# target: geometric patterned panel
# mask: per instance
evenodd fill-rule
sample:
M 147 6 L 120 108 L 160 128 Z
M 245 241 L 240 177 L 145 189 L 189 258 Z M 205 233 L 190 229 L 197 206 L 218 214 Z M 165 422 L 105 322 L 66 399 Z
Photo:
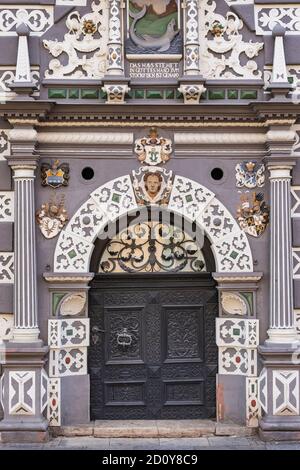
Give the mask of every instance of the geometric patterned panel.
M 247 377 L 246 380 L 246 423 L 248 427 L 258 427 L 258 421 L 261 415 L 261 411 L 258 399 L 258 377 Z
M 49 377 L 60 377 L 74 375 L 87 375 L 87 347 L 74 347 L 70 348 L 50 349 Z
M 111 222 L 122 215 L 137 209 L 136 201 L 132 186 L 131 180 L 129 175 L 125 175 L 125 176 L 117 178 L 111 181 L 97 189 L 91 194 L 92 199 L 95 201 L 100 208 L 102 213 L 106 214 Z
M 55 263 L 54 270 L 57 272 L 89 272 L 89 263 L 91 254 L 94 247 L 93 244 L 66 231 L 62 231 L 59 237 L 55 253 Z
M 292 202 L 292 206 L 291 213 L 292 218 L 300 218 L 300 186 L 295 186 L 291 187 Z
M 299 336 L 300 334 L 300 309 L 296 309 L 295 311 L 294 309 L 295 319 L 295 325 Z
M 201 225 L 205 230 L 211 242 L 215 243 L 227 236 L 235 232 L 239 233 L 240 231 L 239 227 L 237 223 L 234 219 L 229 211 L 225 207 L 218 199 L 214 198 L 206 208 L 204 212 L 201 217 Z
M 0 378 L 0 403 L 3 410 L 4 407 L 4 376 L 2 373 L 2 376 Z
M 267 382 L 267 370 L 264 368 L 261 372 L 259 377 L 258 380 L 258 398 L 260 406 L 267 414 L 268 403 Z
M 48 343 L 51 349 L 56 348 L 78 346 L 89 346 L 89 319 L 85 318 L 84 319 L 50 320 L 48 322 Z
M 0 223 L 3 222 L 13 222 L 14 220 L 14 192 L 10 191 L 0 191 Z
M 35 415 L 35 371 L 9 371 L 9 414 L 16 415 L 16 414 L 27 415 Z
M 258 346 L 259 339 L 259 320 L 236 319 L 216 318 L 216 324 L 217 346 L 237 346 L 249 348 Z
M 232 234 L 224 238 L 210 247 L 214 253 L 218 272 L 253 272 L 253 264 L 251 251 L 246 234 L 240 230 L 241 231 Z
M 10 252 L 0 252 L 0 283 L 7 284 L 13 284 L 14 282 L 14 253 Z
M 233 347 L 219 347 L 219 373 L 228 375 L 241 375 L 254 377 L 257 373 L 257 350 L 238 347 Z
M 0 161 L 3 160 L 5 160 L 5 157 L 10 154 L 10 145 L 6 131 L 0 129 Z M 3 82 L 2 81 L 2 76 L 0 79 L 0 92 L 2 87 Z
M 49 378 L 48 396 L 47 417 L 50 426 L 61 426 L 61 378 Z
M 14 315 L 12 314 L 0 314 L 0 343 L 4 340 L 9 340 L 12 338 L 12 334 L 14 323 Z
M 292 250 L 293 268 L 293 278 L 296 279 L 300 279 L 300 249 L 299 247 L 297 248 L 293 248 Z
M 92 243 L 103 226 L 104 228 L 107 223 L 108 219 L 108 215 L 102 212 L 98 206 L 91 197 L 86 203 L 84 203 L 71 219 L 68 226 L 68 230 L 72 233 L 88 242 Z
M 287 416 L 299 414 L 299 371 L 285 370 L 278 371 L 273 371 L 273 415 L 283 415 Z
M 173 187 L 168 208 L 172 211 L 184 217 L 190 221 L 193 222 L 198 219 L 200 215 L 204 210 L 205 208 L 214 197 L 214 193 L 213 193 L 205 187 L 194 181 L 183 177 L 175 176 Z
M 43 369 L 42 368 L 41 375 L 41 413 L 43 413 L 48 403 L 48 383 L 49 379 L 47 374 L 45 370 Z

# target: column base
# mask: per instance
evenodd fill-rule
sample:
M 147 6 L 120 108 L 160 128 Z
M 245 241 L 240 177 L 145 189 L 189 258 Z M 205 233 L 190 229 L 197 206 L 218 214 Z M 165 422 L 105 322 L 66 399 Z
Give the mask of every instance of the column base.
M 289 441 L 293 440 L 296 441 L 300 441 L 300 416 L 289 416 L 285 418 L 283 417 L 277 418 L 273 416 L 266 416 L 260 421 L 259 434 L 260 438 L 265 441 Z
M 28 328 L 15 328 L 13 331 L 13 338 L 11 342 L 16 343 L 33 343 L 37 342 L 41 343 L 41 340 L 39 340 L 39 336 L 40 332 L 38 328 L 26 329 Z
M 295 349 L 300 345 L 296 330 L 295 328 L 284 329 L 274 328 L 270 328 L 267 332 L 269 338 L 265 341 L 265 345 L 272 347 L 272 344 L 276 348 L 281 345 L 285 347 L 289 346 L 291 349 Z
M 8 419 L 0 422 L 0 434 L 1 438 L 0 441 L 3 443 L 41 443 L 49 441 L 48 423 L 44 418 L 38 421 L 26 422 L 11 421 Z

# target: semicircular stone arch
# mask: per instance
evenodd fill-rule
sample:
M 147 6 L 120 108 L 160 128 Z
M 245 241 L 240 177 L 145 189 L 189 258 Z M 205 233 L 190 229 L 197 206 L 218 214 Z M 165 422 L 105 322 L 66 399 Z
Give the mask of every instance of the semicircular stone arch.
M 91 255 L 94 249 L 94 241 L 104 230 L 107 225 L 114 222 L 119 218 L 139 209 L 136 200 L 130 176 L 126 175 L 112 180 L 101 186 L 91 193 L 89 198 L 76 212 L 60 235 L 57 242 L 54 257 L 54 273 L 89 273 Z M 216 264 L 216 272 L 230 273 L 253 272 L 253 261 L 250 247 L 246 234 L 242 231 L 232 215 L 209 189 L 190 179 L 180 176 L 175 176 L 172 191 L 167 209 L 171 212 L 182 216 L 190 222 L 196 222 L 204 231 L 210 241 Z

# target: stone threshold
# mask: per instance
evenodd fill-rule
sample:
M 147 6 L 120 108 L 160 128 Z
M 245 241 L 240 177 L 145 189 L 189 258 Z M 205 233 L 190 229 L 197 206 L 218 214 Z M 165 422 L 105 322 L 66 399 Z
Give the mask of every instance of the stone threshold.
M 247 427 L 233 423 L 220 423 L 210 420 L 100 420 L 84 425 L 78 425 L 55 427 L 50 427 L 53 437 L 62 436 L 67 437 L 92 436 L 96 438 L 194 438 L 219 436 L 246 437 L 255 435 L 258 429 Z

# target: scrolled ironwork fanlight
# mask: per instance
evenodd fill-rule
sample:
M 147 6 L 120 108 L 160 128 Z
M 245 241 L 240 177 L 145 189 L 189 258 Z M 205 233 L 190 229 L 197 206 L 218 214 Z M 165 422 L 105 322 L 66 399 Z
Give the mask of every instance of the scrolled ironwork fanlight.
M 109 242 L 103 254 L 98 271 L 102 273 L 125 272 L 131 273 L 146 272 L 201 272 L 206 271 L 205 259 L 201 250 L 196 243 L 195 239 L 180 228 L 175 226 L 159 222 L 152 221 L 136 224 L 125 229 Z

